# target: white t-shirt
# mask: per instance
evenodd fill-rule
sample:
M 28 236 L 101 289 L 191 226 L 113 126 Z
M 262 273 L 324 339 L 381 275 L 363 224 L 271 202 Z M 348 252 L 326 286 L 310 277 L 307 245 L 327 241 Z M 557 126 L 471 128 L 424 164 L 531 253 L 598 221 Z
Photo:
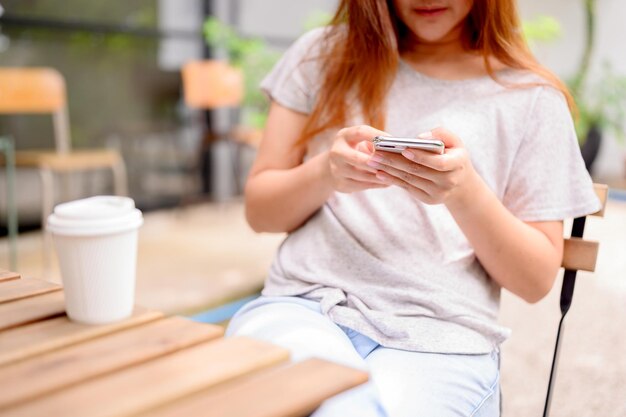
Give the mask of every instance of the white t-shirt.
M 510 331 L 497 323 L 501 287 L 488 276 L 476 257 L 473 248 L 444 205 L 427 205 L 410 196 L 405 190 L 395 186 L 348 194 L 334 193 L 319 211 L 302 226 L 287 237 L 275 257 L 262 294 L 272 296 L 297 296 L 320 301 L 323 312 L 335 322 L 364 334 L 384 346 L 415 351 L 476 354 L 490 352 L 508 337 Z M 570 114 L 562 94 L 548 86 L 507 88 L 487 77 L 456 81 L 433 79 L 414 70 L 402 60 L 388 95 L 385 131 L 395 136 L 415 137 L 419 133 L 441 126 L 457 134 L 468 149 L 474 168 L 507 209 L 523 221 L 548 221 L 576 217 L 597 211 L 600 207 L 580 154 Z M 260 86 L 278 104 L 302 113 L 311 113 L 320 85 L 319 62 L 315 59 L 324 31 L 318 28 L 304 35 L 290 48 Z M 537 75 L 507 69 L 498 75 L 508 83 L 541 82 Z M 315 137 L 310 143 L 308 157 L 330 148 L 332 136 Z M 345 125 L 362 124 L 356 118 Z

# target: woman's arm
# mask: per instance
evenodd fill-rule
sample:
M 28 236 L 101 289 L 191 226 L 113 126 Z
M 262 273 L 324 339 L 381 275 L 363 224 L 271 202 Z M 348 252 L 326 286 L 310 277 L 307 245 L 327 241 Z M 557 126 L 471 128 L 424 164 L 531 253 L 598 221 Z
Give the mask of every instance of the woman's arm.
M 537 302 L 547 294 L 552 287 L 561 263 L 563 248 L 563 225 L 561 221 L 538 222 L 523 222 L 510 213 L 502 204 L 476 173 L 464 190 L 446 204 L 453 217 L 472 245 L 477 257 L 489 275 L 505 288 L 529 302 Z
M 302 164 L 306 146 L 297 142 L 308 117 L 273 103 L 270 110 L 263 138 L 255 161 L 250 171 L 245 188 L 245 197 L 246 217 L 251 227 L 258 232 L 287 232 L 295 229 L 313 214 L 327 199 L 331 191 L 329 184 L 325 179 L 325 155 L 321 154 Z
M 255 162 L 250 172 L 245 189 L 246 216 L 249 224 L 256 232 L 291 232 L 300 226 L 323 205 L 332 191 L 352 192 L 370 188 L 386 187 L 386 185 L 376 178 L 373 170 L 366 165 L 372 150 L 365 145 L 374 136 L 385 133 L 366 126 L 342 129 L 336 135 L 331 150 L 320 154 L 303 162 L 306 144 L 299 140 L 308 117 L 272 102 L 265 131 Z
M 474 249 L 477 257 L 490 276 L 503 287 L 529 302 L 536 302 L 548 293 L 554 282 L 562 257 L 562 222 L 522 222 L 506 209 L 472 167 L 468 154 L 461 141 L 454 135 L 443 129 L 436 129 L 431 135 L 443 139 L 446 145 L 446 154 L 434 155 L 424 151 L 405 151 L 402 156 L 379 153 L 370 160 L 370 166 L 383 170 L 377 176 L 389 184 L 400 185 L 420 200 L 428 204 L 445 204 Z

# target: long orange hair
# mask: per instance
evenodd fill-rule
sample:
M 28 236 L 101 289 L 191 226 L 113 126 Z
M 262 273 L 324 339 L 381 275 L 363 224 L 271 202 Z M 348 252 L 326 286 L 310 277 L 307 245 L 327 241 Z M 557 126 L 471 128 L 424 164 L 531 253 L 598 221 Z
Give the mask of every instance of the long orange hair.
M 408 30 L 395 13 L 391 0 L 342 0 L 324 38 L 323 55 L 319 57 L 323 70 L 323 80 L 317 101 L 304 128 L 301 140 L 305 141 L 328 129 L 342 126 L 348 118 L 350 109 L 349 100 L 355 100 L 359 103 L 365 123 L 384 130 L 385 120 L 385 97 L 397 71 L 403 37 Z M 489 59 L 494 58 L 510 68 L 532 71 L 542 77 L 547 83 L 563 93 L 571 110 L 575 108 L 573 99 L 564 83 L 550 71 L 538 63 L 528 48 L 522 33 L 515 0 L 475 0 L 464 25 L 464 42 L 467 49 L 480 52 L 484 60 L 486 71 L 494 80 L 498 81 Z

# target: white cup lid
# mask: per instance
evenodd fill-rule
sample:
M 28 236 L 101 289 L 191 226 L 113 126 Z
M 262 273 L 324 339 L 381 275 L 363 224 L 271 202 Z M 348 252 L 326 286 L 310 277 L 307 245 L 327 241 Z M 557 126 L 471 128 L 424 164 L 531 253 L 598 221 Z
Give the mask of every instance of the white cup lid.
M 143 222 L 141 211 L 135 208 L 134 202 L 131 198 L 115 196 L 97 196 L 57 205 L 47 220 L 47 229 L 54 234 L 73 236 L 84 236 L 120 233 L 140 227 Z

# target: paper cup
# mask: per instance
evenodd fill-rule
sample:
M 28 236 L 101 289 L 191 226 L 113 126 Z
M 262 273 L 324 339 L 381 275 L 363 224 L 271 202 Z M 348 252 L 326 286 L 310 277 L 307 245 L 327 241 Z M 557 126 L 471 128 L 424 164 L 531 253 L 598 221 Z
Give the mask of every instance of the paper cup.
M 132 314 L 134 301 L 138 229 L 143 222 L 142 214 L 135 206 L 133 200 L 127 197 L 107 196 L 98 196 L 57 205 L 48 219 L 47 226 L 53 237 L 61 271 L 65 295 L 66 311 L 69 318 L 75 321 L 90 324 L 100 324 L 112 322 L 126 318 Z

